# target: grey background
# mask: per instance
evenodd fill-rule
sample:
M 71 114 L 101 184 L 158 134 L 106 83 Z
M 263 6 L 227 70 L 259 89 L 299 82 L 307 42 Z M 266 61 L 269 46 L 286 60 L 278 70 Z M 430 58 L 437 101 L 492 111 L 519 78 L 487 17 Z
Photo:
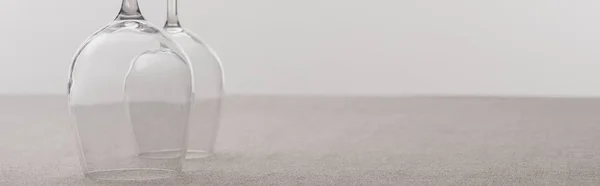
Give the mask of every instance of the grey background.
M 453 0 L 312 0 L 292 1 L 270 0 L 181 0 L 181 22 L 199 35 L 220 54 L 225 68 L 227 93 L 236 94 L 401 95 L 429 94 L 442 95 L 590 96 L 600 95 L 598 68 L 600 70 L 598 48 L 600 27 L 596 23 L 600 16 L 600 2 L 596 0 Z M 75 51 L 86 38 L 114 18 L 120 5 L 120 0 L 1 0 L 0 5 L 0 21 L 5 26 L 0 32 L 0 93 L 64 94 L 69 64 Z M 165 16 L 165 0 L 140 0 L 143 13 L 152 22 L 161 25 Z

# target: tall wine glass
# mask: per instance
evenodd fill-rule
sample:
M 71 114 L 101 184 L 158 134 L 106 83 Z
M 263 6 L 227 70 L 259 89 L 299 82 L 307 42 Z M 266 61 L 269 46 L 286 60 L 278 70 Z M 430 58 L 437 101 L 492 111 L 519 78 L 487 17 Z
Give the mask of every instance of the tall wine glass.
M 167 20 L 164 26 L 165 31 L 169 34 L 173 40 L 179 44 L 188 56 L 193 70 L 194 77 L 195 103 L 192 109 L 192 113 L 189 130 L 189 134 L 187 159 L 196 159 L 210 156 L 213 152 L 214 145 L 218 128 L 223 90 L 223 74 L 221 64 L 218 58 L 211 48 L 203 42 L 192 32 L 182 27 L 179 20 L 178 13 L 178 0 L 168 0 L 167 5 L 168 9 L 167 14 Z
M 137 0 L 123 0 L 119 14 L 113 21 L 86 40 L 75 56 L 70 69 L 69 84 L 69 107 L 77 122 L 76 129 L 79 145 L 80 161 L 85 175 L 89 178 L 103 180 L 145 180 L 166 178 L 177 175 L 181 170 L 186 150 L 188 122 L 193 95 L 192 73 L 186 56 L 176 43 L 172 41 L 164 31 L 145 20 L 139 9 Z

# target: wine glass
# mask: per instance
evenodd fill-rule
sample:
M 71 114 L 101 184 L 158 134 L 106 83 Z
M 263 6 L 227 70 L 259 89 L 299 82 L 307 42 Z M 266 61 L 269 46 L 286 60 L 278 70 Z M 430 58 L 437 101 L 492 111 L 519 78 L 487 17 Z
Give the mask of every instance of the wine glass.
M 219 59 L 210 47 L 199 39 L 194 33 L 182 27 L 179 20 L 178 13 L 178 0 L 167 0 L 167 19 L 163 29 L 169 34 L 174 41 L 180 45 L 189 58 L 193 70 L 194 78 L 194 83 L 195 103 L 192 109 L 192 114 L 189 128 L 188 141 L 188 152 L 186 156 L 187 159 L 195 159 L 204 158 L 210 156 L 213 152 L 215 140 L 217 136 L 223 90 L 223 76 L 222 67 Z
M 80 162 L 86 177 L 99 180 L 147 180 L 168 178 L 177 175 L 181 170 L 186 150 L 188 121 L 193 97 L 193 76 L 187 57 L 177 44 L 171 40 L 164 31 L 145 20 L 138 6 L 138 0 L 122 0 L 121 9 L 117 17 L 110 23 L 87 39 L 77 52 L 71 65 L 68 88 L 70 110 L 76 121 L 75 130 L 78 138 Z

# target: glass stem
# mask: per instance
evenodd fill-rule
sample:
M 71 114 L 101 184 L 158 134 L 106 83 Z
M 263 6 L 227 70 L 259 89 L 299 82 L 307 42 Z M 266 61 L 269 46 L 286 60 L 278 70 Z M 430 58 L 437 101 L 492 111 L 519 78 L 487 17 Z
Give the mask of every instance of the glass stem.
M 121 9 L 117 18 L 119 20 L 144 20 L 144 17 L 143 17 L 138 5 L 138 0 L 122 0 L 122 4 Z
M 178 0 L 167 0 L 168 5 L 167 14 L 167 19 L 164 27 L 167 28 L 177 28 L 181 27 L 178 16 Z

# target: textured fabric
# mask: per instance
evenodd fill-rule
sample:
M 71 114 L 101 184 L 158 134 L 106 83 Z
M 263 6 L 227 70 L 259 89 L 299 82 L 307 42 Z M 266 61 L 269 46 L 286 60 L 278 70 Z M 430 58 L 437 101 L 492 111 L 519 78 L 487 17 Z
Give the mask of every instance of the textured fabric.
M 314 97 L 227 97 L 224 103 L 224 112 L 214 157 L 186 164 L 186 173 L 178 178 L 156 182 L 126 183 L 107 183 L 118 185 L 365 185 L 600 185 L 600 100 L 592 99 L 479 98 L 356 98 Z M 0 97 L 0 185 L 104 185 L 83 178 L 80 173 L 65 99 L 61 97 L 41 96 Z

